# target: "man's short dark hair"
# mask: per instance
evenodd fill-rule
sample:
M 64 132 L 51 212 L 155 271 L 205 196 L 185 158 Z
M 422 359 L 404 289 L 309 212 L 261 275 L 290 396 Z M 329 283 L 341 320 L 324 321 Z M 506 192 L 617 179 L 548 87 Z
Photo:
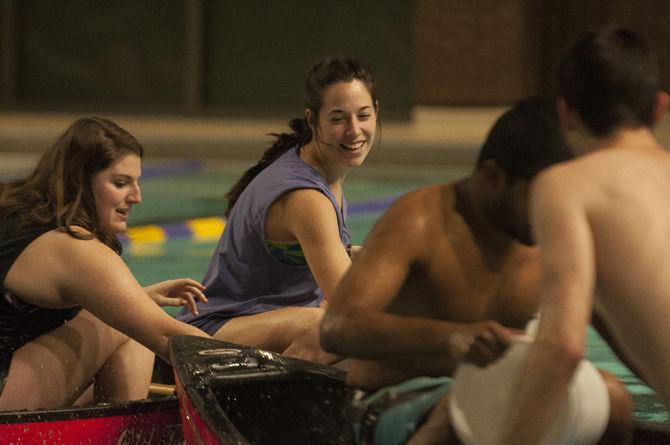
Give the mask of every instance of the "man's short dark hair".
M 559 71 L 559 85 L 560 93 L 570 107 L 576 110 L 583 123 L 594 136 L 602 137 L 608 135 L 618 126 L 640 127 L 653 125 L 654 110 L 658 85 L 659 70 L 656 55 L 647 39 L 643 35 L 628 29 L 610 26 L 601 30 L 588 33 L 571 48 L 562 61 Z
M 477 164 L 478 168 L 486 159 L 493 159 L 505 172 L 509 182 L 519 179 L 530 179 L 544 168 L 552 164 L 570 159 L 573 155 L 560 132 L 555 101 L 551 99 L 537 96 L 533 96 L 518 102 L 498 119 L 490 131 L 480 152 Z

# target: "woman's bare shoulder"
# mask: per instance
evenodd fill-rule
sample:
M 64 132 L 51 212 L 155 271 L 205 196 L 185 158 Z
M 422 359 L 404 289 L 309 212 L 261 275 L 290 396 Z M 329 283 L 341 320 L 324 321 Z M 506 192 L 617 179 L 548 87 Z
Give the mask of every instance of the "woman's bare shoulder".
M 36 251 L 52 255 L 61 255 L 72 258 L 76 256 L 89 254 L 100 255 L 113 254 L 117 254 L 105 244 L 100 241 L 88 230 L 79 226 L 70 226 L 70 232 L 57 228 L 49 231 L 33 241 L 29 247 L 33 246 Z

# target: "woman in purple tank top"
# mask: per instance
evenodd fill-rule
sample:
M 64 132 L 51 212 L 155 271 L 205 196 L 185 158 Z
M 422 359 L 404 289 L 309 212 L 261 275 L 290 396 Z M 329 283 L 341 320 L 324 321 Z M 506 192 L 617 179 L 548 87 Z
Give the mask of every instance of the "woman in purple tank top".
M 340 358 L 322 350 L 319 344 L 319 330 L 325 304 L 351 263 L 348 230 L 345 223 L 346 203 L 343 193 L 343 183 L 348 172 L 364 162 L 375 140 L 379 107 L 371 71 L 366 65 L 351 57 L 327 57 L 313 66 L 306 81 L 304 117 L 289 121 L 292 132 L 273 135 L 278 138 L 254 167 L 250 168 L 230 190 L 226 228 L 211 261 L 203 283 L 209 304 L 198 304 L 199 314 L 195 317 L 183 311 L 179 318 L 201 328 L 217 339 L 264 348 L 290 356 L 323 363 L 333 363 Z

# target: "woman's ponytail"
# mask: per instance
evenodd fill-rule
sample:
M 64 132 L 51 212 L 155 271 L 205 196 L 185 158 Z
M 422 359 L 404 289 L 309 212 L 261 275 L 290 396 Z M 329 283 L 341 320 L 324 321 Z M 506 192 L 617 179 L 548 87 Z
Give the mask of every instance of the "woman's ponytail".
M 272 146 L 267 149 L 257 164 L 247 170 L 229 191 L 226 195 L 228 202 L 227 208 L 224 216 L 228 217 L 240 195 L 253 179 L 262 171 L 277 159 L 283 154 L 292 148 L 304 145 L 311 141 L 312 137 L 312 131 L 308 125 L 305 118 L 294 118 L 289 121 L 289 126 L 293 131 L 290 133 L 271 133 L 276 139 Z

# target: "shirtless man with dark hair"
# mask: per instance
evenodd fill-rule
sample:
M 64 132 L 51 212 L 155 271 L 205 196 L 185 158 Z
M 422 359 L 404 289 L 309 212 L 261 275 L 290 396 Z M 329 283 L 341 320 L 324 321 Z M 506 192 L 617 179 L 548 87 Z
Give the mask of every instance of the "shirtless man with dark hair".
M 595 309 L 624 358 L 647 384 L 657 391 L 666 408 L 670 408 L 670 252 L 670 153 L 654 138 L 653 129 L 668 109 L 668 94 L 659 90 L 656 56 L 645 38 L 631 30 L 609 27 L 599 31 L 588 34 L 573 46 L 562 62 L 559 73 L 560 91 L 558 105 L 561 128 L 578 156 L 575 160 L 548 169 L 535 180 L 531 191 L 530 216 L 534 235 L 542 251 L 542 264 L 545 274 L 542 285 L 541 319 L 536 340 L 528 356 L 500 443 L 509 444 L 535 444 L 566 397 L 568 383 L 584 353 L 587 326 Z

